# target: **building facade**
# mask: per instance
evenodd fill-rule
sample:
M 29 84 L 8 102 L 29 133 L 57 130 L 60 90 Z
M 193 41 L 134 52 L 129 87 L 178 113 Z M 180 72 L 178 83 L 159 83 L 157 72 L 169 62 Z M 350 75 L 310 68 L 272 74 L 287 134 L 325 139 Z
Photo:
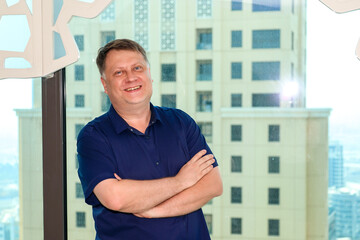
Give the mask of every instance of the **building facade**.
M 210 234 L 214 240 L 247 239 L 265 239 L 272 237 L 279 239 L 327 239 L 328 231 L 327 182 L 328 156 L 328 123 L 329 109 L 305 109 L 306 63 L 306 1 L 268 0 L 238 1 L 191 0 L 187 1 L 165 0 L 124 0 L 114 2 L 97 18 L 90 20 L 75 18 L 70 22 L 70 28 L 78 45 L 81 57 L 78 62 L 66 68 L 67 86 L 67 149 L 68 185 L 68 218 L 69 240 L 93 239 L 95 234 L 91 207 L 85 205 L 80 182 L 77 175 L 76 138 L 79 131 L 90 120 L 108 110 L 110 103 L 102 88 L 98 72 L 94 61 L 99 47 L 116 38 L 128 38 L 136 40 L 147 50 L 154 87 L 152 102 L 156 105 L 180 108 L 192 116 L 197 122 L 218 160 L 224 186 L 224 193 L 203 207 Z M 18 110 L 21 140 L 20 144 L 21 198 L 22 239 L 41 239 L 42 230 L 41 201 L 41 150 L 40 81 L 34 80 L 34 108 L 30 110 Z M 26 142 L 38 143 L 38 149 L 28 147 Z
M 340 188 L 345 186 L 344 183 L 344 167 L 343 150 L 343 146 L 338 143 L 333 142 L 329 146 L 329 187 L 333 187 Z

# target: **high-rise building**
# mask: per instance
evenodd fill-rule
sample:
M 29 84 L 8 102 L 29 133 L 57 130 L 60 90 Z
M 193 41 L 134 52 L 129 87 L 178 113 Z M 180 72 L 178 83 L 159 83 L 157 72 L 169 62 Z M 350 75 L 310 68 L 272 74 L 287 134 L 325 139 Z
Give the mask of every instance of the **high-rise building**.
M 124 0 L 113 2 L 99 17 L 89 20 L 74 18 L 69 25 L 80 50 L 80 60 L 67 68 L 67 116 L 68 220 L 69 239 L 93 239 L 95 234 L 91 207 L 85 205 L 79 179 L 77 175 L 76 144 L 77 134 L 85 124 L 108 109 L 110 103 L 102 88 L 94 60 L 99 47 L 116 38 L 128 38 L 136 40 L 147 50 L 154 87 L 152 102 L 156 105 L 180 108 L 190 114 L 197 122 L 218 160 L 224 186 L 224 194 L 202 207 L 213 240 L 238 239 L 265 239 L 272 236 L 281 239 L 327 239 L 328 232 L 327 181 L 328 158 L 327 154 L 329 109 L 305 109 L 306 64 L 305 55 L 306 29 L 306 0 L 255 0 L 246 2 L 237 0 L 216 1 L 212 0 Z M 30 180 L 34 175 L 41 171 L 41 144 L 40 99 L 34 99 L 34 109 L 18 111 L 20 126 L 20 157 L 23 180 L 21 188 L 23 225 L 22 234 L 23 239 L 41 239 L 41 216 L 27 216 L 34 211 L 41 212 L 41 206 L 31 207 L 41 199 L 41 178 Z M 34 97 L 39 96 L 40 82 L 34 82 Z M 26 142 L 39 143 L 38 149 L 28 148 Z
M 337 238 L 345 238 L 347 237 L 351 239 L 360 239 L 360 194 L 359 190 L 350 189 L 345 187 L 343 188 L 329 188 L 329 205 L 335 210 L 336 234 Z
M 336 142 L 332 142 L 334 143 L 329 144 L 329 172 L 328 170 L 329 178 L 329 187 L 335 187 L 340 188 L 344 186 L 344 169 L 343 150 L 343 146 Z

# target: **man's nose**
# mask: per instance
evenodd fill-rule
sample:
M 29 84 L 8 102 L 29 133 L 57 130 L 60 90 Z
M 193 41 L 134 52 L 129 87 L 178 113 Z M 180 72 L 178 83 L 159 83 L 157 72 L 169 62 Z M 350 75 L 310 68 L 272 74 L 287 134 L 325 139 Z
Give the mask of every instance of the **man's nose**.
M 136 74 L 132 71 L 128 71 L 127 74 L 127 81 L 135 81 L 137 78 Z

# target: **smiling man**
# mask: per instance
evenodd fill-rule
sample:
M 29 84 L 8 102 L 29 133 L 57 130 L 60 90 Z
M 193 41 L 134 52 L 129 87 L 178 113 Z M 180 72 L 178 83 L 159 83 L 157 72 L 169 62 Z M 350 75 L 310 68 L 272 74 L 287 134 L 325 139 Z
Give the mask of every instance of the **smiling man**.
M 112 104 L 108 112 L 88 123 L 79 134 L 77 145 L 79 160 L 79 177 L 83 187 L 86 203 L 92 205 L 97 240 L 134 239 L 167 239 L 179 239 L 193 240 L 210 239 L 203 213 L 201 207 L 213 198 L 222 194 L 222 183 L 217 163 L 194 120 L 180 109 L 165 108 L 153 106 L 150 101 L 152 94 L 152 82 L 148 60 L 144 49 L 136 42 L 126 39 L 117 39 L 99 49 L 97 62 L 103 86 Z

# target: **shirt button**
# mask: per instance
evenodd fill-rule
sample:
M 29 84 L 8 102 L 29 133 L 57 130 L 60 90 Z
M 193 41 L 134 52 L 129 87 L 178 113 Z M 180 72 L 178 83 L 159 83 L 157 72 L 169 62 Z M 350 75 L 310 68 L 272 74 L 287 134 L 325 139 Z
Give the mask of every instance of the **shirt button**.
M 159 165 L 159 162 L 157 160 L 156 165 Z
M 133 130 L 134 129 L 130 128 L 130 131 L 133 132 Z
M 147 135 L 146 134 L 145 139 L 149 140 L 150 138 L 151 137 Z

